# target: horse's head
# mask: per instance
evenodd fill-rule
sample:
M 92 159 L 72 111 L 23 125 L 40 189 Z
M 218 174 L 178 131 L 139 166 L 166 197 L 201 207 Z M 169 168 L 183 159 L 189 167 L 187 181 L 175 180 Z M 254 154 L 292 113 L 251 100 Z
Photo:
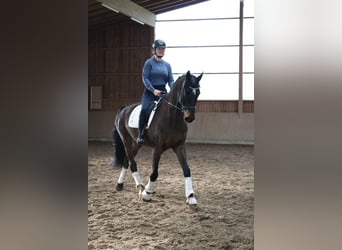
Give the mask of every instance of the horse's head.
M 199 83 L 202 77 L 203 73 L 197 77 L 193 75 L 192 75 L 189 70 L 186 74 L 184 83 L 182 87 L 182 89 L 179 96 L 179 103 L 181 104 L 183 112 L 183 117 L 186 122 L 191 123 L 194 119 L 195 121 L 195 109 L 198 97 L 200 93 L 200 87 Z

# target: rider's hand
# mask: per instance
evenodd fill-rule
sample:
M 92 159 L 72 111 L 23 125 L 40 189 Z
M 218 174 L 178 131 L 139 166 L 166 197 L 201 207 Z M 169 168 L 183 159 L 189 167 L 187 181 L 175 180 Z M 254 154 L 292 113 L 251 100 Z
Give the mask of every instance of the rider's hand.
M 156 89 L 153 91 L 153 94 L 156 96 L 161 96 L 161 91 Z

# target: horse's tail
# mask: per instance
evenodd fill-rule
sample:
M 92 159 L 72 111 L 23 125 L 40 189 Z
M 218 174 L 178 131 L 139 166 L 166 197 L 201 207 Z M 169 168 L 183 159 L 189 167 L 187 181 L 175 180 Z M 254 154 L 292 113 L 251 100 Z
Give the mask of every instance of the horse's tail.
M 127 159 L 125 150 L 123 142 L 117 130 L 115 121 L 120 112 L 123 108 L 124 107 L 122 107 L 115 117 L 112 131 L 113 145 L 115 149 L 113 165 L 115 166 L 113 167 L 119 167 L 124 165 L 125 164 L 125 160 Z
M 126 155 L 123 143 L 121 138 L 116 129 L 113 132 L 113 138 L 115 150 L 115 166 L 122 165 L 120 166 L 124 165 L 124 162 L 126 158 Z

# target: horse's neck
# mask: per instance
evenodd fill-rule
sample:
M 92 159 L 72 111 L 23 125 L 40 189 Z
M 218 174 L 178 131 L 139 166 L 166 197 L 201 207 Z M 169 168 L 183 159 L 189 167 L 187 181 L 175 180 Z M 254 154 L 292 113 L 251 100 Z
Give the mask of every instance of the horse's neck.
M 185 79 L 182 77 L 178 79 L 177 80 L 174 84 L 173 88 L 171 90 L 168 94 L 167 97 L 170 101 L 172 101 L 174 105 L 177 105 L 178 103 L 178 94 L 179 94 L 181 90 Z
M 182 120 L 183 118 L 182 112 L 179 110 L 178 95 L 181 90 L 183 81 L 183 79 L 180 84 L 179 79 L 175 82 L 175 84 L 171 90 L 164 98 L 159 109 L 159 114 L 162 118 L 163 122 L 170 124 L 174 124 L 177 120 Z
M 183 114 L 178 108 L 174 107 L 177 106 L 177 102 L 165 99 L 161 104 L 161 105 L 158 110 L 158 114 L 159 120 L 163 125 L 163 127 L 165 126 L 169 128 L 171 127 L 174 128 L 180 129 L 179 125 L 183 123 Z

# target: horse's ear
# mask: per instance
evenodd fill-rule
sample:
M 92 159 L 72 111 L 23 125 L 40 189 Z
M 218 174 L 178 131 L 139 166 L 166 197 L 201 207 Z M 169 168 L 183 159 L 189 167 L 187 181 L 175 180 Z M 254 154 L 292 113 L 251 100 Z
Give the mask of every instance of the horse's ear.
M 191 79 L 191 74 L 189 69 L 186 74 L 186 78 L 189 82 Z
M 203 71 L 201 74 L 201 76 L 200 74 L 197 78 L 198 83 L 200 81 L 203 75 Z

